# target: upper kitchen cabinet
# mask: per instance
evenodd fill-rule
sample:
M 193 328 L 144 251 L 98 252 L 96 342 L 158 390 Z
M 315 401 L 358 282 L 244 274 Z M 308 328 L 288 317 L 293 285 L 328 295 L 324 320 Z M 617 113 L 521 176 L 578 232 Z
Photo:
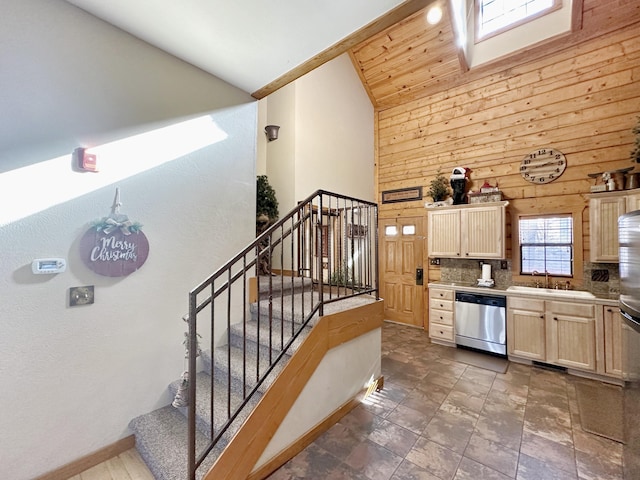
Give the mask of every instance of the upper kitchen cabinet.
M 428 256 L 433 257 L 484 259 L 496 258 L 500 259 L 505 258 L 505 223 L 507 202 L 491 203 L 437 207 L 428 210 Z
M 640 209 L 640 189 L 602 193 L 589 195 L 590 241 L 590 262 L 618 263 L 619 259 L 618 254 L 618 220 L 619 216 L 629 211 Z

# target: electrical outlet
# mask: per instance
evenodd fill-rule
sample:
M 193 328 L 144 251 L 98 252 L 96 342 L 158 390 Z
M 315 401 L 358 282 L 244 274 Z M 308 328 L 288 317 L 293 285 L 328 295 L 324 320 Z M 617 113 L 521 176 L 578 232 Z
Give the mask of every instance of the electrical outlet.
M 94 302 L 94 285 L 90 286 L 72 287 L 69 290 L 69 306 L 75 306 L 93 304 Z
M 431 258 L 430 261 L 430 265 L 431 265 L 435 266 L 440 265 L 440 259 L 438 258 Z
M 508 262 L 506 260 L 502 260 L 500 263 L 500 266 L 502 270 L 504 270 L 508 269 Z

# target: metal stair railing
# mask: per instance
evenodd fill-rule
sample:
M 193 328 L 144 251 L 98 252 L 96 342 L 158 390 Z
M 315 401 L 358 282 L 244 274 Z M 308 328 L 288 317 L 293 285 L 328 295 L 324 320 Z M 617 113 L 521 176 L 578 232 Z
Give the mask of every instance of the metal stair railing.
M 189 387 L 188 426 L 188 480 L 195 480 L 198 469 L 255 395 L 284 356 L 292 352 L 295 341 L 315 317 L 323 316 L 325 304 L 358 295 L 374 294 L 378 300 L 378 231 L 377 204 L 330 192 L 318 190 L 260 235 L 251 243 L 189 293 L 188 334 L 188 369 Z M 198 339 L 208 336 L 211 355 L 211 392 L 207 415 L 210 420 L 209 442 L 204 446 L 196 445 L 196 408 Z M 242 329 L 242 361 L 232 358 L 231 327 L 240 321 Z M 241 401 L 232 404 L 232 364 L 235 360 L 236 369 L 241 368 Z M 257 323 L 257 351 L 254 358 L 248 351 L 247 326 L 252 321 Z M 217 392 L 214 380 L 216 365 L 226 360 L 225 392 Z M 261 346 L 261 330 L 268 332 L 268 346 Z M 284 300 L 295 293 L 300 298 L 289 303 Z M 227 348 L 221 359 L 214 351 Z M 265 264 L 268 275 L 258 275 Z M 285 316 L 292 321 L 285 328 Z

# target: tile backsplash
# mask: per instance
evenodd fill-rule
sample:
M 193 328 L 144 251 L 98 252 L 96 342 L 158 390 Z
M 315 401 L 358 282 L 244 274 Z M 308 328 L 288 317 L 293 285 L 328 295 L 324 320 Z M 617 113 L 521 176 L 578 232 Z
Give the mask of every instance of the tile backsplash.
M 590 291 L 595 294 L 612 295 L 618 294 L 620 286 L 618 264 L 590 263 L 583 263 L 583 284 L 579 289 Z M 453 259 L 441 258 L 441 281 L 449 283 L 476 283 L 482 274 L 482 268 L 479 260 Z M 505 260 L 483 260 L 483 263 L 492 265 L 492 276 L 497 288 L 505 289 L 514 284 L 512 277 L 512 260 L 506 260 L 508 269 L 502 269 L 501 265 Z

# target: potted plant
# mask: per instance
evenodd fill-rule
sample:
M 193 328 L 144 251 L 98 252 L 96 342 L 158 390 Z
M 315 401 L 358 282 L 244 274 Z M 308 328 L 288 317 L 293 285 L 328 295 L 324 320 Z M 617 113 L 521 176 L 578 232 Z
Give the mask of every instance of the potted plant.
M 638 117 L 638 122 L 632 131 L 635 135 L 635 141 L 633 150 L 631 152 L 631 160 L 636 163 L 640 163 L 640 117 Z
M 256 235 L 259 235 L 277 220 L 279 214 L 278 209 L 278 203 L 274 189 L 269 183 L 267 175 L 257 176 L 257 193 L 256 216 Z
M 436 177 L 430 182 L 428 193 L 432 198 L 434 202 L 442 201 L 450 194 L 449 183 L 442 173 L 439 167 L 436 173 Z
M 269 183 L 266 175 L 259 175 L 257 179 L 256 219 L 256 237 L 267 230 L 278 218 L 278 203 L 274 189 Z M 259 259 L 258 272 L 261 275 L 267 275 L 271 274 L 271 260 L 268 255 L 264 255 Z M 264 247 L 269 244 L 263 241 L 262 246 Z

